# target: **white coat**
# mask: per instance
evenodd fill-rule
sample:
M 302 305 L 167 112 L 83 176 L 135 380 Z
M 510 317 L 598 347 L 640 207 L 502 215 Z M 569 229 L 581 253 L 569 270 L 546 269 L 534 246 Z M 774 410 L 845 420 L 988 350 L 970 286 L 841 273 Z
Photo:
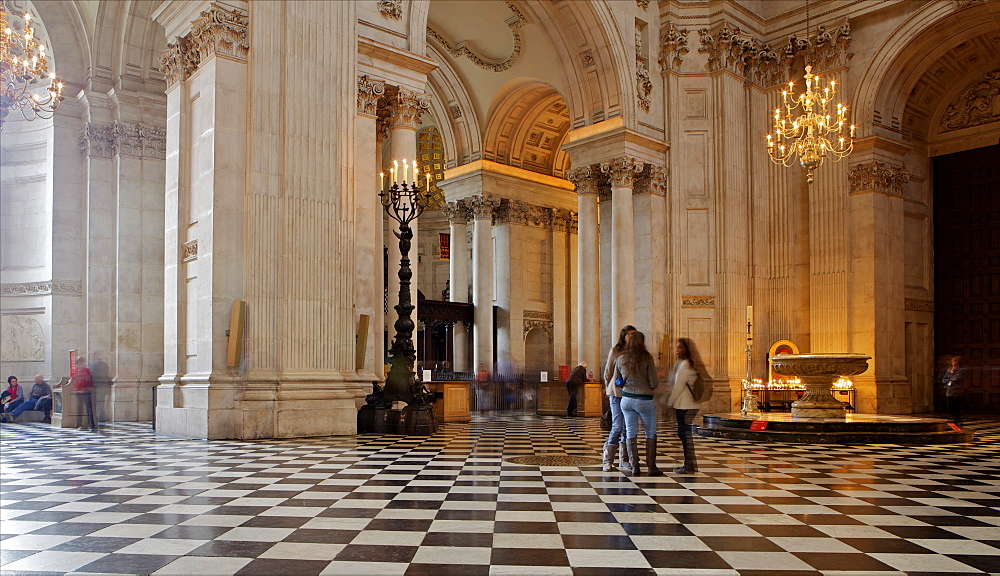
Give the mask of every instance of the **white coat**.
M 697 410 L 701 408 L 701 404 L 695 400 L 691 392 L 698 375 L 696 371 L 687 360 L 679 360 L 673 368 L 671 376 L 667 382 L 672 382 L 673 386 L 670 392 L 667 403 L 671 407 L 675 409 L 690 410 Z

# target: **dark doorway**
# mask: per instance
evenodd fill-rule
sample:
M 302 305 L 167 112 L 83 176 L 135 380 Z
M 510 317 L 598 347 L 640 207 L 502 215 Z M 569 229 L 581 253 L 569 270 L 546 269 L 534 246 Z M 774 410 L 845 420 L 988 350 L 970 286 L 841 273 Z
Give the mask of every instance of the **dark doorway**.
M 938 382 L 947 358 L 954 354 L 962 356 L 968 371 L 964 404 L 965 408 L 1000 412 L 1000 145 L 934 157 L 935 344 L 938 360 Z M 944 407 L 941 386 L 935 386 L 935 404 L 940 409 Z

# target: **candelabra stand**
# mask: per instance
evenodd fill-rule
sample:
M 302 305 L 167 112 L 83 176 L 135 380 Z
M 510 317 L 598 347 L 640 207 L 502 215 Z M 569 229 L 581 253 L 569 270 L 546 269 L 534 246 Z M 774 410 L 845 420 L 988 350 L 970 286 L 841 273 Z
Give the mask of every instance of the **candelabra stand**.
M 415 352 L 413 341 L 414 322 L 411 316 L 413 309 L 410 286 L 412 275 L 409 256 L 413 232 L 409 224 L 421 214 L 428 204 L 430 194 L 418 190 L 416 182 L 408 183 L 404 180 L 379 193 L 382 205 L 389 216 L 399 224 L 399 230 L 393 233 L 399 241 L 400 256 L 398 305 L 393 306 L 399 316 L 393 325 L 396 332 L 390 351 L 391 366 L 383 389 L 378 389 L 366 399 L 367 404 L 359 414 L 359 432 L 394 432 L 402 434 L 429 435 L 437 430 L 433 409 L 423 384 L 417 382 L 414 374 Z M 408 404 L 397 414 L 391 408 L 394 401 L 404 401 Z M 416 180 L 416 166 L 413 173 Z
M 746 346 L 745 351 L 747 355 L 747 375 L 743 385 L 743 394 L 741 411 L 741 415 L 756 414 L 760 412 L 760 407 L 753 390 L 753 347 L 752 324 L 749 318 L 747 324 Z

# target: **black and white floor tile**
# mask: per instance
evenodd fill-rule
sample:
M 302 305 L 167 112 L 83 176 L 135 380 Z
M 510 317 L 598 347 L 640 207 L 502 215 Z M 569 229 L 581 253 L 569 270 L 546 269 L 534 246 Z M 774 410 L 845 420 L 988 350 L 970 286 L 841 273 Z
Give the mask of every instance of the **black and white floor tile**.
M 189 440 L 160 435 L 141 423 L 107 425 L 95 433 L 36 424 L 4 424 L 0 432 L 0 563 L 2 573 L 111 574 L 431 574 L 435 576 L 491 574 L 827 574 L 854 575 L 1000 573 L 1000 418 L 972 418 L 967 424 L 978 432 L 974 444 L 918 447 L 894 445 L 839 446 L 764 444 L 718 439 L 698 439 L 699 474 L 629 478 L 592 466 L 539 467 L 508 462 L 512 456 L 543 455 L 597 456 L 604 437 L 595 420 L 512 416 L 445 425 L 431 438 L 382 435 L 249 442 Z M 660 443 L 660 467 L 673 469 L 678 449 L 664 422 Z

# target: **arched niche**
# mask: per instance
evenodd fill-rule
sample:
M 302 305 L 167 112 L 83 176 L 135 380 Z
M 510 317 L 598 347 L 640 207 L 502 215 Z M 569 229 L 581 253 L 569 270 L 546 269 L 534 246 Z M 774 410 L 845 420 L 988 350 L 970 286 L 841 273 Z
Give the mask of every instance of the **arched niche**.
M 569 157 L 561 148 L 570 127 L 570 119 L 565 101 L 553 87 L 541 81 L 532 79 L 519 79 L 508 84 L 495 98 L 490 108 L 489 117 L 485 134 L 483 155 L 485 159 L 552 176 L 563 177 L 569 166 Z

